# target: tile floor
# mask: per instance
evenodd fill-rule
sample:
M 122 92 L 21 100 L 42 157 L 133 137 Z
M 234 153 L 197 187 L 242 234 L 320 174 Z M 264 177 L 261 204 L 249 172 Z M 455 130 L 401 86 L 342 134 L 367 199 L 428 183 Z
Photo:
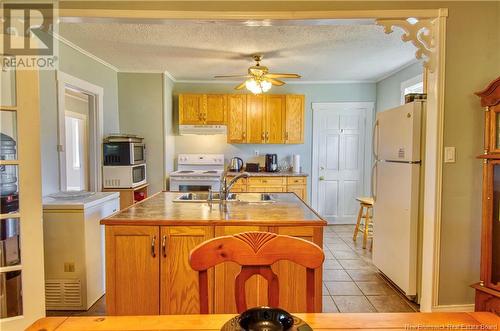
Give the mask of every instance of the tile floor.
M 354 225 L 333 225 L 326 228 L 324 234 L 324 244 L 325 258 L 323 278 L 323 312 L 341 312 L 345 313 L 366 312 L 408 312 L 417 311 L 418 307 L 409 301 L 392 287 L 378 272 L 372 262 L 371 251 L 362 248 L 362 234 L 360 233 L 356 242 L 352 240 Z
M 324 246 L 325 258 L 323 278 L 323 312 L 341 312 L 345 313 L 368 312 L 409 312 L 419 310 L 416 305 L 408 301 L 391 286 L 377 271 L 371 261 L 371 251 L 362 248 L 362 237 L 360 233 L 357 241 L 353 242 L 352 238 L 354 225 L 334 225 L 326 227 L 324 234 Z M 87 311 L 47 311 L 47 316 L 100 316 L 105 315 L 105 295 Z

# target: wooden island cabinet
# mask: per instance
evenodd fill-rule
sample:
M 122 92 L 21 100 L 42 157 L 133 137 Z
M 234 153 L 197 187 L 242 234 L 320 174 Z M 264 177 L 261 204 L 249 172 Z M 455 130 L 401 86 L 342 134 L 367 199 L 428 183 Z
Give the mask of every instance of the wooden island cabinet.
M 295 195 L 284 193 L 276 196 L 277 201 L 272 204 L 249 204 L 229 203 L 221 208 L 218 203 L 211 206 L 207 203 L 177 203 L 173 201 L 179 193 L 163 192 L 101 221 L 106 227 L 106 262 L 107 314 L 115 315 L 196 314 L 200 312 L 199 299 L 198 273 L 189 266 L 189 253 L 194 247 L 210 238 L 250 231 L 266 231 L 294 236 L 309 240 L 322 247 L 323 227 L 326 223 Z M 236 313 L 234 293 L 235 278 L 241 268 L 234 263 L 228 261 L 209 270 L 209 313 Z M 305 269 L 291 262 L 280 261 L 272 267 L 279 279 L 280 307 L 292 312 L 306 312 L 305 288 Z M 261 276 L 255 275 L 246 284 L 248 307 L 267 304 L 267 283 Z M 321 272 L 315 280 L 316 293 L 321 293 L 322 285 Z M 315 311 L 320 312 L 322 307 L 321 295 L 316 295 Z

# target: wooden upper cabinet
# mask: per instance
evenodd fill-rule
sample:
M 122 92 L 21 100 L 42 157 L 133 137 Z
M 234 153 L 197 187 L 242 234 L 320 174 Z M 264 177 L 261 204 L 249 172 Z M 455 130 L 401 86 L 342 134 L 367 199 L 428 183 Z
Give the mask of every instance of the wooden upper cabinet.
M 258 144 L 265 143 L 265 111 L 264 102 L 265 100 L 263 95 L 247 95 L 247 107 L 246 111 L 247 115 L 247 122 L 246 128 L 247 138 L 246 142 L 249 143 Z
M 207 100 L 203 103 L 207 106 L 206 107 L 204 119 L 204 123 L 213 125 L 217 124 L 221 125 L 226 123 L 226 114 L 227 100 L 227 96 L 223 94 L 208 94 L 203 97 Z
M 205 226 L 179 226 L 165 227 L 161 227 L 161 239 L 159 243 L 161 264 L 160 289 L 161 293 L 160 304 L 160 314 L 200 314 L 200 307 L 198 279 L 198 273 L 191 268 L 189 264 L 189 254 L 191 250 L 199 244 L 209 239 L 213 238 L 213 227 Z M 209 270 L 209 287 L 213 288 L 213 270 Z M 213 302 L 213 298 L 209 297 L 209 302 Z M 211 313 L 213 308 L 209 306 L 209 310 Z
M 286 95 L 286 101 L 285 128 L 285 132 L 284 136 L 286 144 L 302 144 L 304 141 L 304 95 Z
M 285 95 L 265 95 L 265 143 L 272 144 L 280 144 L 284 143 L 285 105 Z
M 180 94 L 179 99 L 179 125 L 227 125 L 227 142 L 238 144 L 299 144 L 304 142 L 304 95 L 278 95 L 268 94 L 264 95 L 242 94 Z
M 202 94 L 180 94 L 179 97 L 179 124 L 184 125 L 196 125 L 203 124 L 205 116 L 206 115 L 203 103 L 203 99 L 204 99 Z
M 106 226 L 106 287 L 107 315 L 159 315 L 159 272 L 160 268 L 159 247 L 159 227 L 153 226 Z
M 184 125 L 201 125 L 205 124 L 210 125 L 222 125 L 226 123 L 226 118 L 227 96 L 223 94 L 181 94 L 179 97 L 179 124 Z
M 247 96 L 242 94 L 235 94 L 233 95 L 228 95 L 227 98 L 227 139 L 228 143 L 245 143 L 247 139 L 246 129 L 247 117 L 246 113 L 247 103 Z

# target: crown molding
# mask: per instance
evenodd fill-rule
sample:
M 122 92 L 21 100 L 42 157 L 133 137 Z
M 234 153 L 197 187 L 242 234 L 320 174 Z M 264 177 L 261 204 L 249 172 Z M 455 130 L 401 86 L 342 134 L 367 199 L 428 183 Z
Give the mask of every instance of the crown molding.
M 119 69 L 111 64 L 91 53 L 70 41 L 60 35 L 56 33 L 53 33 L 53 37 L 62 43 L 87 56 L 88 57 L 113 70 L 116 72 L 119 72 Z
M 166 76 L 175 83 L 175 82 L 179 82 L 178 81 L 171 73 L 166 70 L 163 72 L 165 76 Z
M 376 83 L 376 80 L 320 80 L 316 81 L 287 81 L 286 84 L 289 85 L 311 85 L 316 84 L 314 85 L 323 84 L 351 84 L 372 83 Z M 177 80 L 173 82 L 179 83 L 190 84 L 237 84 L 241 83 L 241 79 L 240 81 L 216 80 L 218 81 L 212 80 Z

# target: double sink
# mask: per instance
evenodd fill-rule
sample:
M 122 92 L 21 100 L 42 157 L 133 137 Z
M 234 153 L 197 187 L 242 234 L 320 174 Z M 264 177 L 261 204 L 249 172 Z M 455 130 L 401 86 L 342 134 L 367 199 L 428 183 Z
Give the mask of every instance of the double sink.
M 228 193 L 227 197 L 226 202 L 232 202 L 255 203 L 271 203 L 275 202 L 271 195 L 267 193 L 246 193 L 242 194 L 232 193 Z M 221 201 L 220 193 L 213 192 L 210 200 L 209 193 L 200 192 L 194 193 L 190 192 L 188 193 L 184 193 L 178 196 L 173 202 L 199 202 L 201 203 L 211 201 L 217 203 Z

